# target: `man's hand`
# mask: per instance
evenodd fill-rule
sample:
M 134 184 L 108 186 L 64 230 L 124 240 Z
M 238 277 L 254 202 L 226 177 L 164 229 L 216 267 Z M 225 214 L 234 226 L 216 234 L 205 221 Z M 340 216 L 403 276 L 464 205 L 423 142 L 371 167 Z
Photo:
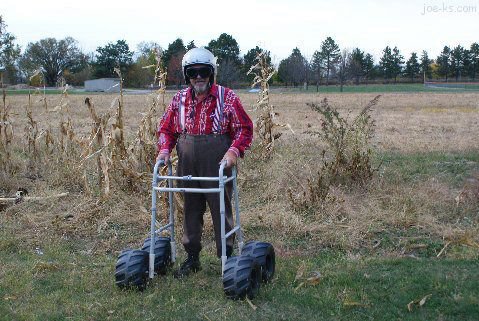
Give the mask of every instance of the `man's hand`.
M 156 163 L 157 162 L 160 160 L 164 160 L 166 166 L 168 164 L 169 158 L 169 154 L 167 153 L 159 153 L 156 159 Z
M 222 161 L 225 160 L 226 162 L 225 168 L 230 168 L 235 165 L 236 165 L 237 159 L 237 157 L 235 153 L 229 150 L 225 153 L 225 154 L 222 160 Z

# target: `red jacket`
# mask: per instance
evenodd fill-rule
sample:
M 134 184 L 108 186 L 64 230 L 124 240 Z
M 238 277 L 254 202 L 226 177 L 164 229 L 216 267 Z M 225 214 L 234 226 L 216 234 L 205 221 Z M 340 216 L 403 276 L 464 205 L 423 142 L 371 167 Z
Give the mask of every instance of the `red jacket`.
M 191 92 L 191 87 L 179 91 L 173 98 L 161 120 L 158 129 L 158 149 L 160 153 L 171 153 L 176 143 L 178 136 L 182 132 L 179 109 L 180 103 L 182 96 L 186 94 L 184 106 L 184 129 L 187 134 L 192 135 L 207 135 L 213 133 L 213 121 L 218 97 L 218 86 L 214 84 L 211 88 L 207 96 L 203 101 L 198 103 L 197 97 L 193 102 Z M 243 156 L 245 150 L 251 146 L 253 135 L 253 124 L 250 118 L 245 111 L 238 96 L 229 88 L 225 88 L 223 109 L 223 113 L 220 124 L 220 129 L 218 134 L 227 134 L 232 138 L 232 143 L 229 150 L 234 152 L 238 158 Z

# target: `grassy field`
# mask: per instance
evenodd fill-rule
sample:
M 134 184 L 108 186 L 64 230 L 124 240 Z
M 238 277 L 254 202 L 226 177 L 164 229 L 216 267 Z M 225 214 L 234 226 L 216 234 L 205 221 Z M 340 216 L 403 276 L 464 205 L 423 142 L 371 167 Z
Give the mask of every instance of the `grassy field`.
M 123 248 L 140 246 L 149 229 L 149 216 L 143 209 L 149 207 L 149 185 L 140 191 L 117 190 L 107 199 L 86 192 L 80 183 L 80 168 L 59 162 L 32 163 L 28 158 L 23 135 L 27 122 L 25 113 L 28 97 L 20 95 L 7 96 L 15 135 L 13 158 L 19 168 L 12 174 L 1 173 L 0 197 L 12 196 L 18 187 L 27 187 L 30 196 L 46 196 L 66 191 L 71 192 L 66 198 L 25 202 L 0 208 L 0 320 L 372 320 L 476 320 L 479 313 L 479 245 L 479 144 L 479 93 L 384 92 L 372 114 L 376 125 L 372 163 L 377 170 L 372 180 L 365 186 L 337 185 L 330 191 L 336 201 L 314 211 L 295 212 L 288 197 L 289 192 L 300 193 L 319 167 L 324 144 L 305 132 L 320 129 L 319 115 L 307 107 L 306 103 L 328 98 L 330 104 L 350 119 L 375 96 L 374 92 L 352 93 L 289 93 L 272 90 L 271 101 L 278 113 L 277 122 L 290 124 L 294 132 L 285 130 L 277 141 L 273 158 L 267 162 L 259 158 L 257 144 L 240 164 L 240 202 L 246 237 L 271 242 L 275 247 L 277 258 L 277 272 L 271 284 L 265 285 L 253 302 L 227 300 L 222 293 L 219 262 L 214 256 L 214 244 L 210 219 L 205 219 L 204 250 L 201 257 L 203 270 L 187 280 L 176 281 L 171 274 L 158 278 L 143 293 L 115 289 L 113 276 L 116 257 Z M 143 114 L 151 104 L 152 97 L 145 95 L 124 96 L 126 140 L 133 140 Z M 54 110 L 66 101 L 55 95 L 48 95 L 46 111 L 41 96 L 33 96 L 34 118 L 40 129 L 55 128 L 63 115 Z M 89 134 L 91 122 L 81 94 L 67 97 L 74 130 L 77 137 Z M 112 94 L 91 96 L 100 114 L 110 110 L 116 96 Z M 257 95 L 239 91 L 243 103 L 253 119 L 259 114 L 252 107 Z M 311 273 L 320 273 L 320 278 L 308 281 Z M 179 261 L 185 257 L 179 249 Z
M 354 85 L 346 85 L 342 88 L 344 93 L 380 93 L 403 92 L 407 92 L 411 93 L 418 92 L 425 92 L 438 93 L 436 92 L 449 93 L 475 92 L 479 91 L 479 85 L 476 84 L 464 86 L 464 88 L 454 88 L 427 86 L 418 83 L 396 84 L 390 83 L 392 84 L 372 84 L 364 85 L 366 84 Z M 296 92 L 301 93 L 316 92 L 317 90 L 316 85 L 310 85 L 307 90 L 298 88 L 274 89 L 283 92 Z M 323 85 L 319 87 L 319 93 L 340 93 L 340 85 L 331 85 L 327 86 Z
M 346 85 L 342 88 L 344 93 L 386 93 L 403 92 L 412 93 L 419 92 L 442 93 L 456 93 L 479 92 L 479 84 L 468 85 L 463 88 L 453 88 L 428 86 L 418 83 L 396 84 L 390 83 L 392 84 L 374 84 Z M 271 87 L 271 91 L 275 93 L 315 93 L 317 90 L 315 85 L 310 85 L 306 91 L 301 87 Z M 43 89 L 41 88 L 38 90 L 18 89 L 14 90 L 12 89 L 6 91 L 8 95 L 25 95 L 37 93 L 43 93 Z M 328 86 L 322 85 L 318 88 L 320 93 L 340 93 L 340 85 L 330 85 Z M 61 90 L 49 88 L 44 92 L 48 95 L 58 95 L 62 93 Z M 69 93 L 77 95 L 84 95 L 87 94 L 81 89 L 71 89 Z M 246 92 L 250 89 L 242 89 L 237 92 Z M 89 95 L 97 95 L 100 93 L 87 93 Z
M 89 255 L 78 251 L 78 243 L 65 241 L 60 244 L 50 244 L 42 249 L 42 256 L 22 249 L 21 240 L 11 238 L 8 246 L 2 238 L 2 268 L 8 271 L 2 275 L 0 314 L 2 320 L 347 320 L 476 320 L 479 310 L 477 291 L 479 284 L 479 264 L 477 259 L 388 258 L 374 256 L 365 258 L 357 257 L 348 257 L 334 251 L 325 250 L 313 257 L 280 257 L 277 262 L 277 272 L 271 284 L 262 287 L 259 295 L 251 305 L 245 301 L 230 301 L 223 296 L 218 261 L 210 256 L 203 257 L 203 270 L 186 280 L 178 281 L 170 275 L 156 279 L 143 293 L 132 291 L 118 291 L 112 281 L 112 267 L 117 259 L 112 255 Z M 318 284 L 303 283 L 310 271 L 318 271 L 322 274 Z M 421 307 L 418 302 L 425 297 L 426 301 Z M 298 277 L 303 269 L 306 276 Z

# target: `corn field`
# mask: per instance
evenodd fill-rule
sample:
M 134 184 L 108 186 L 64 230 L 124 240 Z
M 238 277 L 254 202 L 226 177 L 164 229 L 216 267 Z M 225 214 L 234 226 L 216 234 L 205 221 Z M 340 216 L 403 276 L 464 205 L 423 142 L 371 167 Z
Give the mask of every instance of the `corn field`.
M 27 122 L 24 128 L 22 150 L 28 160 L 27 170 L 34 175 L 38 175 L 41 164 L 61 164 L 80 175 L 84 191 L 88 194 L 96 194 L 107 198 L 114 189 L 143 190 L 151 180 L 151 168 L 155 161 L 156 151 L 156 127 L 160 112 L 165 111 L 165 86 L 166 72 L 161 69 L 161 57 L 157 56 L 156 77 L 159 88 L 148 109 L 144 111 L 137 130 L 131 140 L 126 140 L 125 128 L 123 83 L 120 69 L 115 69 L 120 79 L 120 94 L 112 99 L 110 106 L 105 112 L 99 113 L 94 105 L 95 97 L 86 97 L 84 103 L 90 118 L 88 135 L 84 133 L 85 129 L 78 130 L 72 116 L 68 90 L 68 86 L 63 87 L 59 102 L 52 107 L 48 106 L 46 94 L 37 91 L 29 95 L 24 111 Z M 0 129 L 0 160 L 3 171 L 12 174 L 19 170 L 18 163 L 12 157 L 13 148 L 12 142 L 18 133 L 14 133 L 10 114 L 11 107 L 7 102 L 5 90 L 3 92 Z M 41 115 L 44 122 L 40 123 L 35 117 L 34 108 L 43 108 Z

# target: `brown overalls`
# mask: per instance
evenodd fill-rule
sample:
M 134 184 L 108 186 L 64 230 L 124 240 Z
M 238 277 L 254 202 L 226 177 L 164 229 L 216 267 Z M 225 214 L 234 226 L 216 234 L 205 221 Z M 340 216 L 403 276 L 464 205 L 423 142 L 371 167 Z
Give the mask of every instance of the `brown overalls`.
M 176 148 L 179 158 L 177 173 L 178 176 L 185 176 L 189 175 L 199 177 L 218 177 L 219 164 L 225 154 L 231 145 L 231 138 L 227 135 L 218 135 L 214 134 L 206 135 L 195 135 L 181 134 L 178 139 Z M 221 235 L 220 206 L 219 193 L 184 193 L 184 233 L 182 241 L 187 253 L 192 254 L 197 254 L 202 250 L 201 240 L 203 228 L 203 218 L 206 208 L 206 201 L 210 209 L 214 227 L 217 255 L 219 258 L 221 255 Z M 233 224 L 231 200 L 232 196 L 232 182 L 228 182 L 225 187 L 225 233 L 228 233 L 232 228 Z M 200 181 L 179 181 L 180 186 L 184 188 L 218 188 L 218 182 Z M 234 234 L 226 240 L 227 248 L 232 247 L 234 242 Z M 231 169 L 224 170 L 224 175 L 231 176 Z

